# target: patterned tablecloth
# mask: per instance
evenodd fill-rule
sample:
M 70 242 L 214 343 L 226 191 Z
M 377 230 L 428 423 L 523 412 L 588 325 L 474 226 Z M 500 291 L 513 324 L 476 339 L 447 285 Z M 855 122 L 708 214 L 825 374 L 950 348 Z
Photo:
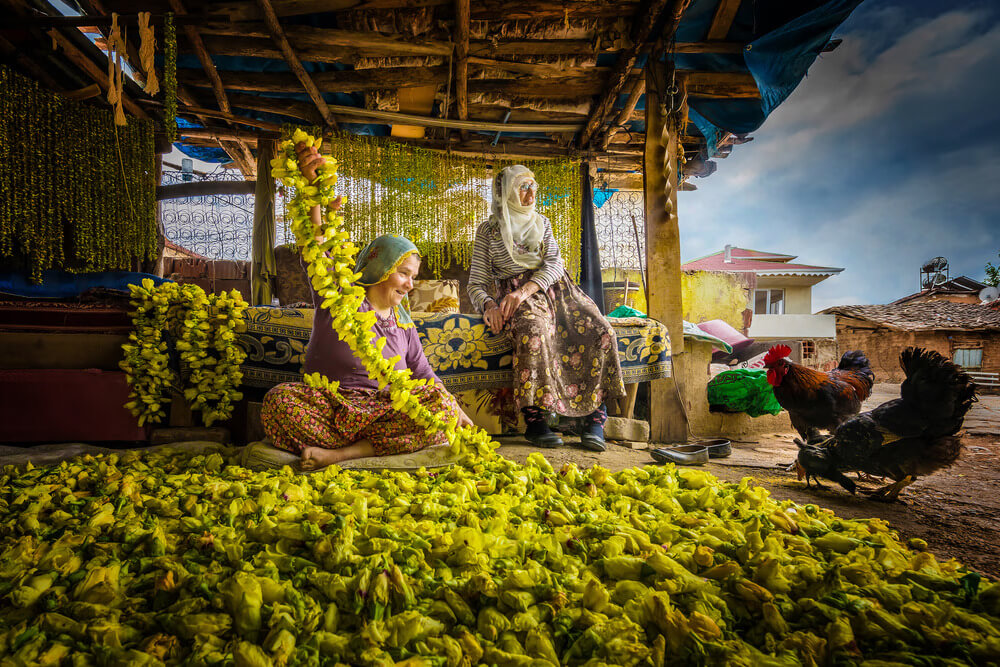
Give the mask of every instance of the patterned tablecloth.
M 511 344 L 506 336 L 496 336 L 489 332 L 480 316 L 456 314 L 414 313 L 414 319 L 429 361 L 446 387 L 452 392 L 509 387 L 513 382 Z M 248 355 L 242 367 L 244 386 L 268 388 L 280 383 L 300 380 L 305 351 L 312 327 L 313 309 L 255 307 L 245 311 L 246 331 L 241 334 L 238 342 Z M 671 373 L 669 337 L 665 326 L 658 321 L 640 318 L 609 318 L 617 335 L 619 356 L 626 384 L 669 377 Z

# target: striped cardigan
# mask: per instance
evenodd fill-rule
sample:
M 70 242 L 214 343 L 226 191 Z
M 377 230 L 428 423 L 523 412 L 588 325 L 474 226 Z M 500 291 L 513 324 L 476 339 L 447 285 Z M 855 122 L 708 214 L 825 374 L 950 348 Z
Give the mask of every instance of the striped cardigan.
M 507 251 L 500 234 L 498 225 L 488 218 L 477 227 L 467 289 L 471 301 L 477 311 L 482 313 L 486 302 L 492 299 L 497 281 L 517 275 L 529 270 L 515 262 Z M 539 285 L 543 291 L 564 275 L 565 267 L 553 234 L 550 221 L 543 216 L 544 224 L 542 265 L 535 269 L 531 279 Z

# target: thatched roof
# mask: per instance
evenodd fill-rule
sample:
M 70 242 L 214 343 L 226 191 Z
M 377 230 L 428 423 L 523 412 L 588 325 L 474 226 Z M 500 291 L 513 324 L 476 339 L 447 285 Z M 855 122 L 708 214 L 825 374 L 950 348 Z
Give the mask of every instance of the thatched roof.
M 76 0 L 82 17 L 63 18 L 47 0 L 8 0 L 16 13 L 3 24 L 19 30 L 0 30 L 0 54 L 10 64 L 54 89 L 81 96 L 107 86 L 104 43 L 112 12 L 120 12 L 119 23 L 128 27 L 129 60 L 139 61 L 135 12 L 151 11 L 161 49 L 163 16 L 172 11 L 177 17 L 180 114 L 194 126 L 182 131 L 182 143 L 204 159 L 231 157 L 246 171 L 253 169 L 252 151 L 259 136 L 275 136 L 282 123 L 306 123 L 378 135 L 398 126 L 424 127 L 423 136 L 407 140 L 434 149 L 532 156 L 578 155 L 592 158 L 610 175 L 641 171 L 644 140 L 644 66 L 650 57 L 676 65 L 676 98 L 684 124 L 685 176 L 706 176 L 714 170 L 709 158 L 726 156 L 795 88 L 818 53 L 835 47 L 829 36 L 861 0 L 804 0 L 794 3 L 762 3 L 751 0 L 532 0 L 218 0 L 196 3 L 190 0 Z M 126 91 L 129 113 L 160 118 L 162 95 L 152 100 L 130 81 Z

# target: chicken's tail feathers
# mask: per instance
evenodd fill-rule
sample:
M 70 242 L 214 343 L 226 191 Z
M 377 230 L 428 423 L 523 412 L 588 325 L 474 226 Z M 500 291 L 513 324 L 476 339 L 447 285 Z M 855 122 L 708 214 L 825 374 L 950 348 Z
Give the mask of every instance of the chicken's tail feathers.
M 936 351 L 915 347 L 907 347 L 900 354 L 900 364 L 906 376 L 901 389 L 901 394 L 905 401 L 922 398 L 932 399 L 935 405 L 929 406 L 931 413 L 946 405 L 953 406 L 948 415 L 951 419 L 961 420 L 976 400 L 976 386 L 970 376 L 954 363 Z M 935 388 L 933 393 L 922 391 L 920 385 Z

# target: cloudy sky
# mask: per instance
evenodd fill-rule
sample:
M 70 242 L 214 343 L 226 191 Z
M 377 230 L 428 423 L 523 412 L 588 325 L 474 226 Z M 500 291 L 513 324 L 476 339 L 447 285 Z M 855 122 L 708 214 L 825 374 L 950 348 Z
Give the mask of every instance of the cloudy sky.
M 951 276 L 965 275 L 982 281 L 987 260 L 996 263 L 1000 244 L 1000 130 L 1000 5 L 993 0 L 957 0 L 945 3 L 926 0 L 869 0 L 861 5 L 834 35 L 845 40 L 837 50 L 818 59 L 803 82 L 754 135 L 754 142 L 736 147 L 730 157 L 718 161 L 718 171 L 706 179 L 692 179 L 699 190 L 680 193 L 679 209 L 684 262 L 721 249 L 726 244 L 798 255 L 800 262 L 845 268 L 844 272 L 817 285 L 813 291 L 814 311 L 833 305 L 885 303 L 918 290 L 918 267 L 937 254 L 949 259 Z

